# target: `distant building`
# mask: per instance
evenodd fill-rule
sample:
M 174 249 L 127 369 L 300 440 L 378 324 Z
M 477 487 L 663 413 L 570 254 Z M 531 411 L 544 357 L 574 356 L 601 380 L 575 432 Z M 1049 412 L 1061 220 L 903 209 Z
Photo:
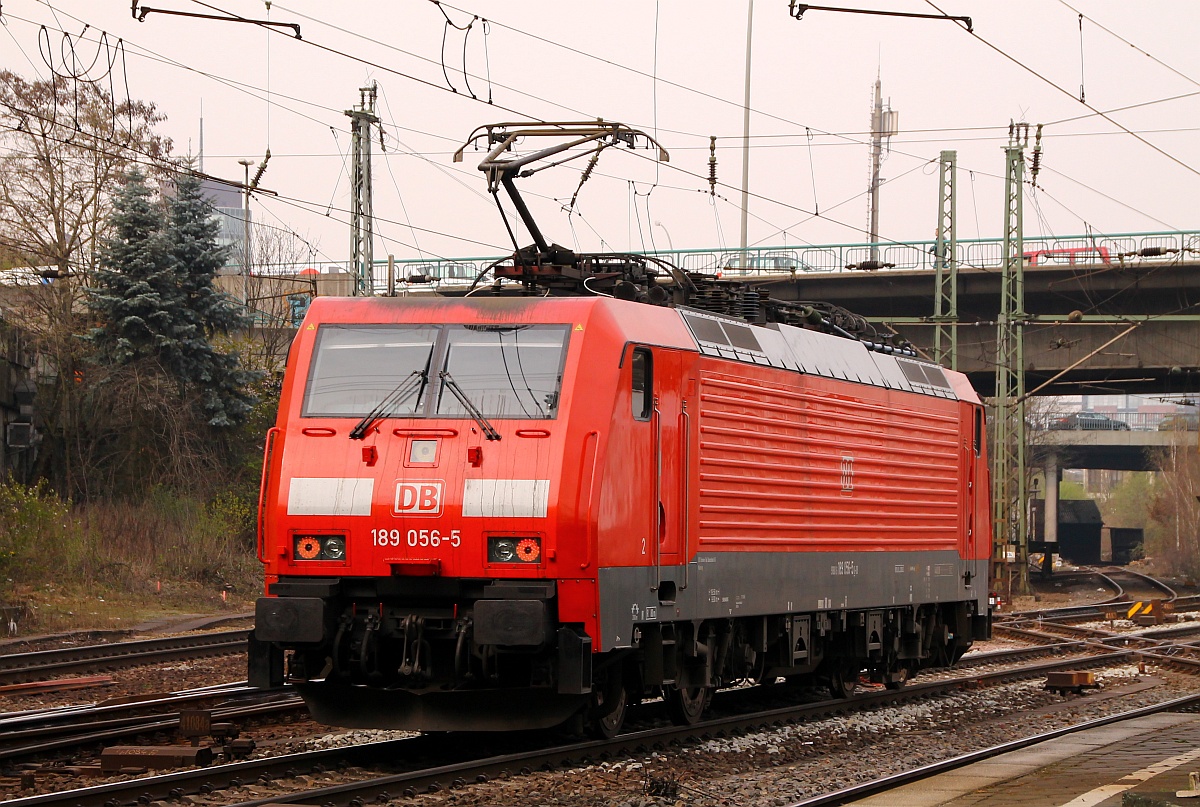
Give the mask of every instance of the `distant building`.
M 1076 500 L 1060 499 L 1058 505 L 1058 546 L 1056 551 L 1064 558 L 1076 564 L 1094 564 L 1102 562 L 1101 541 L 1102 517 L 1097 503 L 1092 499 Z M 1044 500 L 1036 499 L 1031 502 L 1033 521 L 1031 528 L 1032 537 L 1039 541 L 1044 540 Z
M 231 245 L 233 249 L 226 265 L 226 274 L 241 273 L 244 265 L 245 250 L 246 217 L 249 213 L 244 210 L 240 186 L 213 179 L 203 179 L 201 185 L 202 192 L 212 203 L 221 226 L 218 240 L 221 245 Z

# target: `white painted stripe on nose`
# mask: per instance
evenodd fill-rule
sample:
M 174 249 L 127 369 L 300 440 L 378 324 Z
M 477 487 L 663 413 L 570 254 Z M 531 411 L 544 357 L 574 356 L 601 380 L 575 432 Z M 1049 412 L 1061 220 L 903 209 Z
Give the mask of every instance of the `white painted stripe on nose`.
M 370 516 L 374 482 L 373 478 L 292 478 L 288 496 L 288 515 Z
M 464 485 L 462 513 L 464 517 L 532 517 L 545 518 L 548 507 L 549 480 L 477 479 L 467 479 Z

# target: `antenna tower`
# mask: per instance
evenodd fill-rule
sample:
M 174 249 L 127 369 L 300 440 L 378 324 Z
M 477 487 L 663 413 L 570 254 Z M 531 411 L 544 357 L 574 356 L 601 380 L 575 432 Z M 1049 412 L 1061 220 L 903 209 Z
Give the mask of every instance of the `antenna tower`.
M 869 240 L 871 244 L 870 260 L 879 261 L 878 237 L 879 223 L 879 199 L 880 175 L 883 152 L 884 141 L 898 132 L 898 113 L 890 108 L 890 101 L 886 108 L 882 100 L 881 81 L 878 75 L 874 87 L 874 99 L 872 111 L 871 175 L 869 189 L 869 212 L 868 216 Z

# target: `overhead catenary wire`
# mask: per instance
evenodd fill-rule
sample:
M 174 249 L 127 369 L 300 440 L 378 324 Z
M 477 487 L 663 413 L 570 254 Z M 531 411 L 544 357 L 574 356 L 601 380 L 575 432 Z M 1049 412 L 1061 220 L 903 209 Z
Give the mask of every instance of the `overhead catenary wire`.
M 546 122 L 543 118 L 505 105 L 487 101 L 458 93 L 451 89 L 403 71 L 363 57 L 355 55 L 309 38 L 301 41 L 306 45 L 415 82 L 424 86 L 468 100 L 483 104 L 539 122 Z M 280 5 L 279 7 L 294 15 L 358 38 L 431 64 L 439 64 L 433 60 L 401 49 L 380 40 L 375 39 L 320 19 Z M 582 111 L 503 85 L 496 85 L 513 92 L 570 112 L 576 115 L 587 115 Z M 224 13 L 228 12 L 203 0 L 190 0 L 195 4 Z
M 1191 173 L 1200 176 L 1200 170 L 1186 163 L 1177 157 L 1131 130 L 1107 114 L 1080 99 L 1081 104 L 1103 119 L 1167 159 Z M 1072 93 L 1039 72 L 984 38 L 976 31 L 969 30 L 960 24 L 959 27 L 985 46 L 1032 75 L 1059 92 L 1075 100 Z M 926 4 L 938 11 L 944 13 L 933 0 L 925 0 Z
M 123 144 L 104 139 L 89 133 L 89 137 L 126 150 L 131 153 L 124 158 L 130 163 L 170 173 L 188 173 L 202 178 L 232 185 L 239 185 L 228 180 L 186 168 Z M 318 202 L 282 194 L 272 193 L 273 198 L 311 212 L 323 209 L 324 205 Z M 454 240 L 474 244 L 496 250 L 502 249 L 497 245 L 433 229 L 414 226 L 413 229 Z M 86 150 L 105 153 L 97 146 L 47 135 L 40 135 L 53 142 Z M 410 226 L 400 222 L 377 216 L 376 220 L 389 224 L 404 227 Z M 332 208 L 333 212 L 350 214 L 351 210 L 344 208 Z M 0 130 L 17 131 L 14 127 L 0 126 Z M 337 220 L 348 225 L 348 220 Z M 437 256 L 441 259 L 449 260 L 443 256 Z M 413 245 L 403 244 L 409 248 Z
M 770 199 L 770 197 L 764 196 L 760 196 L 760 198 L 763 198 Z M 437 136 L 437 134 L 433 134 L 434 137 L 443 137 L 441 136 Z M 818 143 L 817 144 L 819 148 L 822 144 Z M 425 132 L 427 133 L 425 134 L 431 134 L 429 133 Z M 450 138 L 445 138 L 448 139 L 452 139 Z
M 826 216 L 819 216 L 813 211 L 808 211 L 794 205 L 789 205 L 785 203 L 781 203 L 769 197 L 757 194 L 754 194 L 755 198 L 770 202 L 774 204 L 781 204 L 785 207 L 809 214 L 809 218 L 795 224 L 789 226 L 781 229 L 792 229 L 802 223 L 814 217 L 819 217 L 827 220 L 833 223 L 861 232 L 861 229 L 837 220 L 836 219 L 832 219 Z M 469 243 L 474 243 L 493 248 L 500 249 L 500 247 L 482 242 L 474 239 L 457 236 L 439 231 L 433 230 L 426 230 L 423 228 L 419 228 L 424 231 L 447 237 L 453 239 L 463 241 Z M 311 212 L 313 212 L 311 208 L 307 208 L 303 207 L 303 204 L 315 205 L 315 203 L 310 202 L 307 200 L 293 199 L 292 201 L 298 203 L 301 209 L 305 209 Z M 671 166 L 674 170 L 679 171 L 692 177 L 707 180 L 707 178 L 701 178 L 697 175 L 691 172 L 681 169 L 677 166 Z M 146 160 L 145 164 L 157 167 L 163 167 L 160 163 L 152 160 Z M 386 219 L 382 219 L 380 220 L 386 223 L 397 224 L 404 227 L 406 225 Z M 918 170 L 924 166 L 924 164 L 915 167 L 905 174 L 910 173 L 913 171 Z M 674 190 L 693 190 L 695 189 L 690 189 L 675 187 Z M 895 241 L 888 239 L 893 243 L 900 243 L 902 242 Z M 849 201 L 849 199 L 845 202 L 839 203 L 839 205 L 844 204 Z M 607 177 L 613 179 L 619 179 L 615 177 Z M 718 231 L 719 229 L 719 218 L 718 220 Z M 341 212 L 349 212 L 347 211 L 338 211 Z M 412 245 L 404 245 L 408 247 Z M 594 228 L 592 228 L 594 233 L 595 232 Z M 734 203 L 728 202 L 732 205 Z M 754 218 L 761 218 L 757 216 Z M 1169 227 L 1172 225 L 1165 225 Z M 725 187 L 730 187 L 726 185 Z
M 194 73 L 261 100 L 266 99 L 266 91 L 262 88 L 224 76 L 196 68 L 125 39 L 126 46 L 142 57 Z M 763 140 L 789 138 L 804 138 L 818 148 L 844 145 L 853 146 L 865 145 L 866 141 L 852 139 L 858 136 L 868 136 L 870 132 L 862 131 L 834 132 L 819 130 L 814 131 L 811 127 L 805 127 L 805 133 L 773 133 L 752 135 L 751 140 Z M 996 131 L 999 139 L 1006 139 L 1007 124 L 1000 126 L 951 127 L 931 127 L 905 130 L 910 134 L 947 132 Z M 1182 100 L 1200 95 L 1200 91 L 1104 110 L 1108 114 L 1168 102 Z M 325 112 L 337 114 L 341 110 L 293 96 L 282 95 L 275 90 L 273 97 L 307 105 Z M 393 128 L 411 132 L 457 144 L 457 138 L 428 131 L 406 127 L 393 123 Z M 1046 137 L 1111 136 L 1124 134 L 1116 132 L 1080 132 L 1057 135 L 1048 132 Z M 303 118 L 325 126 L 326 122 L 271 100 L 272 104 Z M 1139 134 L 1148 134 L 1195 131 L 1194 127 L 1183 127 L 1166 129 L 1139 130 Z M 1094 117 L 1100 113 L 1090 113 L 1045 123 L 1047 127 Z M 843 144 L 814 142 L 816 137 L 832 137 L 844 140 Z M 941 142 L 940 139 L 921 140 L 894 138 L 893 143 Z M 740 140 L 744 136 L 739 133 L 734 135 L 721 135 L 721 140 Z M 31 20 L 9 14 L 13 19 L 33 25 L 41 25 Z M 675 146 L 672 150 L 681 151 L 691 148 L 702 149 L 708 146 Z M 60 13 L 87 26 L 85 21 L 67 12 Z M 679 134 L 707 139 L 705 135 L 676 132 Z M 904 152 L 897 152 L 911 157 L 926 158 Z M 763 148 L 764 146 L 751 144 L 751 148 Z M 345 30 L 335 26 L 335 30 Z M 55 29 L 65 34 L 65 30 Z M 955 140 L 970 139 L 960 137 Z M 30 61 L 36 72 L 36 66 Z
M 1098 21 L 1094 18 L 1080 11 L 1065 0 L 1058 0 L 1059 3 L 1078 15 L 1081 20 L 1085 19 L 1102 30 L 1135 50 L 1175 75 L 1196 86 L 1200 87 L 1200 81 L 1184 73 L 1168 64 Z
M 337 28 L 337 26 L 333 26 L 335 29 L 340 30 L 346 30 L 344 29 Z M 449 140 L 451 138 L 445 138 Z M 909 155 L 912 156 L 917 156 L 915 155 Z M 921 158 L 919 159 L 923 159 L 925 158 Z

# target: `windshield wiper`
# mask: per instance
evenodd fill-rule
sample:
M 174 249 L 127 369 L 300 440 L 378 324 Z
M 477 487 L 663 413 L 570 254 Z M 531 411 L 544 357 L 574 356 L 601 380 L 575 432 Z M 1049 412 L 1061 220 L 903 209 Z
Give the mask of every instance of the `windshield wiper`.
M 403 402 L 415 392 L 422 391 L 427 380 L 425 370 L 415 370 L 404 379 L 359 421 L 349 434 L 350 439 L 363 440 L 373 424 L 395 406 Z
M 503 439 L 501 435 L 490 423 L 452 378 L 448 371 L 443 370 L 439 375 L 443 383 L 443 388 L 449 389 L 458 401 L 477 423 L 488 441 Z

